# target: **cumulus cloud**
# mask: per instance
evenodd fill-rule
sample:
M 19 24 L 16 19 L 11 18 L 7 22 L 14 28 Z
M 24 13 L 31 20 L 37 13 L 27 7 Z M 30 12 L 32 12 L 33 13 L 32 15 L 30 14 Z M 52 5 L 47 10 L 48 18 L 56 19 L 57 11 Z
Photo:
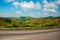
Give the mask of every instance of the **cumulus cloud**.
M 42 5 L 46 8 L 58 8 L 58 7 L 55 3 L 51 2 L 50 3 L 46 0 L 44 0 L 43 3 L 45 5 Z
M 36 9 L 41 9 L 42 7 L 40 3 L 38 1 L 35 6 Z
M 25 2 L 21 3 L 20 7 L 21 6 L 23 8 L 34 8 L 34 4 L 35 5 L 31 0 L 29 3 Z
M 56 0 L 55 3 L 60 5 L 60 0 Z
M 43 8 L 44 12 L 49 12 L 54 13 L 58 12 L 54 9 L 50 9 L 44 8 L 44 10 Z
M 43 1 L 44 6 L 43 4 L 44 9 L 43 10 L 48 12 L 52 12 L 56 13 L 56 9 L 59 7 L 53 2 L 50 2 L 50 3 L 46 0 Z
M 59 7 L 53 2 L 48 2 L 47 0 L 43 0 L 43 8 L 42 7 L 42 5 L 38 2 L 34 3 L 33 1 L 27 2 L 28 1 L 20 2 L 16 2 L 18 1 L 13 2 L 13 4 L 16 8 L 20 7 L 25 10 L 32 9 L 43 9 L 43 10 L 43 11 L 55 13 L 58 12 L 55 10 Z
M 13 2 L 13 5 L 17 8 L 20 4 L 20 2 Z
M 21 14 L 21 13 L 18 9 L 16 12 L 17 14 Z
M 29 2 L 29 3 L 25 1 L 23 2 L 13 2 L 13 5 L 16 7 L 20 6 L 21 8 L 25 10 L 28 9 L 33 9 L 31 8 L 36 9 L 41 9 L 41 5 L 38 1 L 36 4 L 32 1 Z

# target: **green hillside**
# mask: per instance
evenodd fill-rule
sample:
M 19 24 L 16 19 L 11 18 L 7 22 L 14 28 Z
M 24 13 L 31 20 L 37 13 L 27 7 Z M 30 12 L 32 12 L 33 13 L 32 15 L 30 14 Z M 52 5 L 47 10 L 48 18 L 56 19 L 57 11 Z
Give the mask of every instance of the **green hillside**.
M 0 17 L 0 28 L 17 28 L 24 27 L 22 28 L 27 27 L 31 27 L 35 28 L 33 27 L 40 28 L 60 28 L 60 17 L 50 17 L 52 16 L 48 17 L 38 18 L 33 18 L 28 16 L 26 17 L 21 17 L 17 18 L 13 17 L 8 18 Z

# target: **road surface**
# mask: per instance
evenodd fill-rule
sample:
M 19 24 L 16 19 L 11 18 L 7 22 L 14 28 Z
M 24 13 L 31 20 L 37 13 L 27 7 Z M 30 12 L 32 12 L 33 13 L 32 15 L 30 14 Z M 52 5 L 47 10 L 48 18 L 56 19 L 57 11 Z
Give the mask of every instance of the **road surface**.
M 54 30 L 52 31 L 40 32 L 27 33 L 14 34 L 0 34 L 0 40 L 60 40 L 60 30 L 56 30 L 58 31 Z

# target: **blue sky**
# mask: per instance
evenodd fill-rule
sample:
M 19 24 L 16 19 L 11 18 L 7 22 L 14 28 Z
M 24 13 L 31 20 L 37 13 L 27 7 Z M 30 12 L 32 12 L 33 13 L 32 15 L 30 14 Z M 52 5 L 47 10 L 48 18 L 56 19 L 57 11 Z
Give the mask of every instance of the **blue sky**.
M 42 17 L 53 16 L 57 17 L 55 16 L 60 16 L 60 0 L 0 0 L 0 17 L 16 17 L 25 16 L 38 17 Z

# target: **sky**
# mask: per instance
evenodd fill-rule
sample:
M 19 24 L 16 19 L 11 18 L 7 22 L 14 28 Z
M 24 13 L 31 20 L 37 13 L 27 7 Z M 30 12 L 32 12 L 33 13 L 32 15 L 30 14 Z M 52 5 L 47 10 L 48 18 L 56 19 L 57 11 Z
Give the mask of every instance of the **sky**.
M 55 17 L 60 16 L 60 0 L 0 0 L 0 17 L 16 17 L 25 16 L 38 17 L 43 17 L 54 16 Z

